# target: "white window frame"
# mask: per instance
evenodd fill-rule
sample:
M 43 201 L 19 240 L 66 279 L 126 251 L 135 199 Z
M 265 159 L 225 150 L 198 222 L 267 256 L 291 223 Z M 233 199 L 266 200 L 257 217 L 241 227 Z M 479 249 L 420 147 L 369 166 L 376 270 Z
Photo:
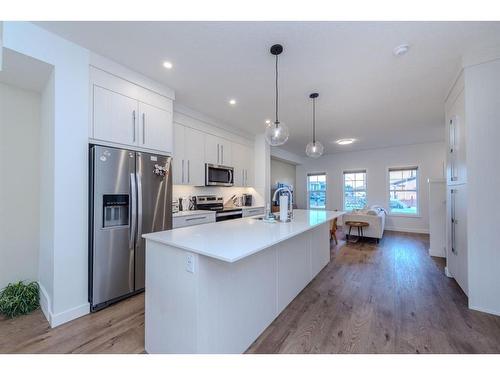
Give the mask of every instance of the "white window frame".
M 421 199 L 420 190 L 420 166 L 415 164 L 411 165 L 405 166 L 396 166 L 388 167 L 386 171 L 386 177 L 387 207 L 387 215 L 389 216 L 398 217 L 419 218 L 421 217 L 420 204 Z M 416 208 L 417 212 L 415 214 L 411 213 L 392 213 L 390 206 L 391 193 L 390 188 L 390 172 L 400 170 L 412 170 L 415 169 L 417 170 L 416 177 L 417 180 L 416 185 L 417 203 Z
M 307 173 L 306 178 L 306 193 L 307 205 L 308 209 L 313 210 L 326 210 L 328 201 L 327 195 L 328 189 L 328 176 L 326 172 L 313 172 L 311 173 Z M 313 192 L 325 192 L 325 206 L 324 208 L 310 207 L 310 198 L 309 181 L 309 177 L 314 176 L 319 176 L 324 174 L 325 178 L 325 190 L 316 190 Z
M 346 174 L 357 173 L 364 173 L 365 175 L 365 191 L 364 189 L 366 200 L 366 205 L 368 205 L 368 189 L 367 182 L 368 172 L 366 168 L 359 168 L 357 169 L 351 169 L 343 170 L 342 173 L 342 203 L 343 211 L 350 212 L 352 212 L 352 209 L 346 209 L 345 202 L 345 176 Z

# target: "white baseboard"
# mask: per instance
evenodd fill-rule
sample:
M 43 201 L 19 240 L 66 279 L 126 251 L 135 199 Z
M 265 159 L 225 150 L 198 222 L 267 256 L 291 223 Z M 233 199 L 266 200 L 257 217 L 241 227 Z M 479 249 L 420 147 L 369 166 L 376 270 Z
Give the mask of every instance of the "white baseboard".
M 90 313 L 90 307 L 89 302 L 62 312 L 61 313 L 53 314 L 52 315 L 50 322 L 51 327 L 53 328 L 70 321 Z
M 444 252 L 442 251 L 438 252 L 433 250 L 434 249 L 429 248 L 428 251 L 429 255 L 435 257 L 447 258 L 446 257 L 446 255 L 442 253 Z
M 51 302 L 47 292 L 43 285 L 38 281 L 39 288 L 40 294 L 40 306 L 43 313 L 45 317 L 49 323 L 50 325 L 52 313 L 51 308 Z
M 476 306 L 469 304 L 469 308 L 473 310 L 479 311 L 481 312 L 490 314 L 500 316 L 500 311 L 491 309 L 484 308 Z
M 384 230 L 391 231 L 403 232 L 412 233 L 429 234 L 429 230 L 427 229 L 410 228 L 396 227 L 388 227 L 387 225 L 384 229 Z
M 444 270 L 445 275 L 450 278 L 453 278 L 453 276 L 450 272 L 447 266 L 446 266 Z
M 39 281 L 40 297 L 40 306 L 43 313 L 52 328 L 53 328 L 77 318 L 86 315 L 90 313 L 90 307 L 89 303 L 86 303 L 67 310 L 60 313 L 54 314 L 51 307 L 51 301 L 49 296 L 46 290 Z

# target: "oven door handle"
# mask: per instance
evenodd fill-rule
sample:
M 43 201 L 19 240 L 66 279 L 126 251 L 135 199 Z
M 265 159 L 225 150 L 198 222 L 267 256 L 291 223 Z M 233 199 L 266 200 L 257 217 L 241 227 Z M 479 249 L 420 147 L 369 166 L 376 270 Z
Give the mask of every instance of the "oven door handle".
M 217 213 L 216 216 L 217 217 L 223 217 L 237 215 L 242 215 L 242 210 L 236 210 L 238 211 L 233 211 Z

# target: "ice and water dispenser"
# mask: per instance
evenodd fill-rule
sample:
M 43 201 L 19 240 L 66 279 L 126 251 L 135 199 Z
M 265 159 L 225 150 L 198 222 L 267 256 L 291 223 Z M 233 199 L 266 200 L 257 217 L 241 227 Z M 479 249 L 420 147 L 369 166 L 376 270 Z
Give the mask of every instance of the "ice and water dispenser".
M 106 228 L 120 226 L 124 226 L 129 224 L 129 194 L 112 194 L 108 195 L 103 195 L 103 227 Z

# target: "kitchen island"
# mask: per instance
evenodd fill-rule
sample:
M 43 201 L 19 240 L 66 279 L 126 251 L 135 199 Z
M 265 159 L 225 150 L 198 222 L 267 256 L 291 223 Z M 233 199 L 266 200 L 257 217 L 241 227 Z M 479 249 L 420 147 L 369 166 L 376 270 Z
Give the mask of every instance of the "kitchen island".
M 148 353 L 242 353 L 298 294 L 330 261 L 330 221 L 344 214 L 338 211 L 294 210 L 294 220 L 288 223 L 268 223 L 255 218 L 245 218 L 176 229 L 144 235 L 146 244 L 145 348 Z

